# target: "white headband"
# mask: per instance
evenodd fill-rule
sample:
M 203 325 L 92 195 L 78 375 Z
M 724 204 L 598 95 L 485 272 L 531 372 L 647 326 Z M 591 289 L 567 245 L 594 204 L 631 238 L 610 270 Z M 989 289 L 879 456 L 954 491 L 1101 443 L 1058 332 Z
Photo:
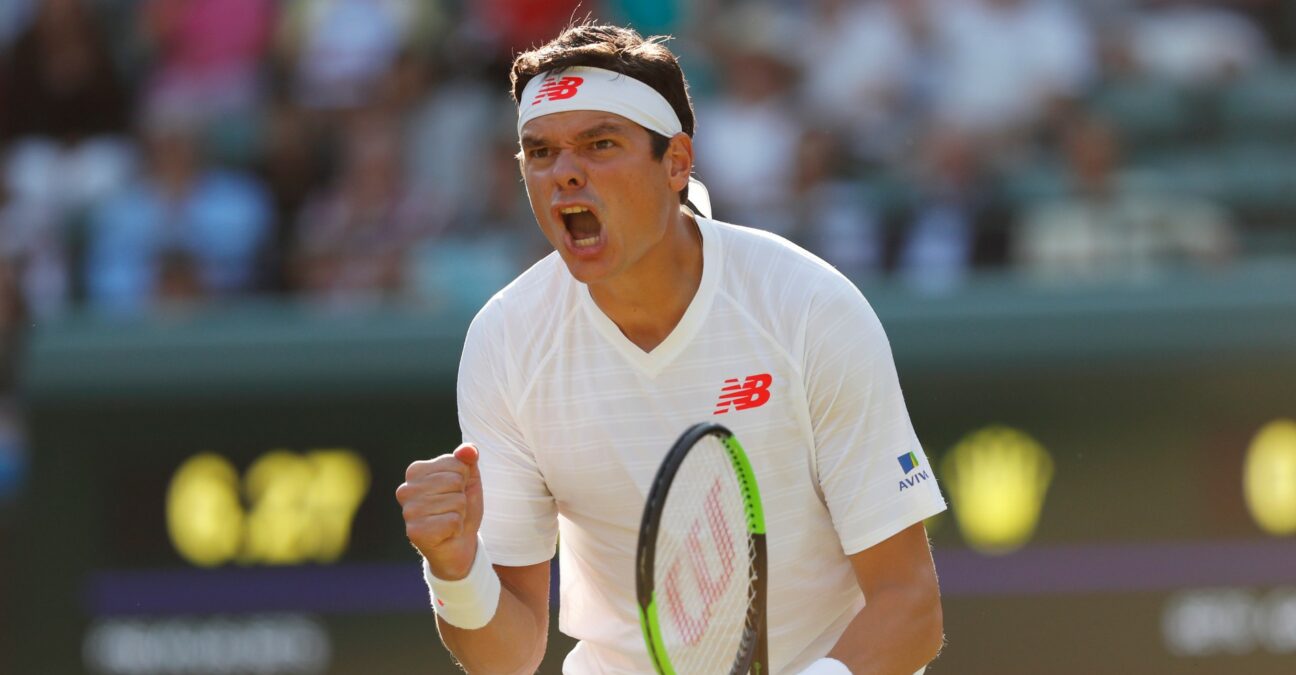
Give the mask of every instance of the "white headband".
M 674 110 L 661 94 L 643 82 L 626 75 L 595 67 L 577 66 L 540 74 L 532 78 L 524 89 L 519 105 L 518 131 L 520 135 L 524 125 L 532 119 L 549 114 L 577 110 L 596 110 L 618 114 L 670 139 L 682 131 L 682 125 Z
M 517 127 L 519 135 L 527 122 L 543 115 L 576 110 L 595 110 L 618 114 L 650 130 L 669 138 L 682 132 L 682 125 L 674 110 L 662 95 L 643 82 L 621 73 L 595 67 L 577 66 L 543 73 L 532 78 L 524 89 L 519 105 L 519 117 Z M 695 178 L 691 178 L 688 205 L 698 215 L 711 218 L 711 207 L 709 193 L 703 184 Z

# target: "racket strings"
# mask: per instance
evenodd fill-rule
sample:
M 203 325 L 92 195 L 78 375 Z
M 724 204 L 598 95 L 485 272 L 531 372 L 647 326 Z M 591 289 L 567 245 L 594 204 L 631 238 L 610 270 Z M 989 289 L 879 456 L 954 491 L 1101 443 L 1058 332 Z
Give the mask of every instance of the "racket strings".
M 655 585 L 664 604 L 659 610 L 662 632 L 676 673 L 727 673 L 743 646 L 744 636 L 752 633 L 748 609 L 752 600 L 752 548 L 749 544 L 740 486 L 721 442 L 708 436 L 689 452 L 665 501 L 655 569 Z

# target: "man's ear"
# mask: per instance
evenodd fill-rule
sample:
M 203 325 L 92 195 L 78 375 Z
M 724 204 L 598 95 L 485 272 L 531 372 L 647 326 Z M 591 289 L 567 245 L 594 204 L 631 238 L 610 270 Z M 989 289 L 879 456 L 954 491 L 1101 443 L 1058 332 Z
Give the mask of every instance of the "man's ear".
M 692 174 L 694 157 L 691 137 L 682 132 L 671 138 L 663 158 L 667 163 L 669 183 L 673 191 L 678 192 L 686 188 Z

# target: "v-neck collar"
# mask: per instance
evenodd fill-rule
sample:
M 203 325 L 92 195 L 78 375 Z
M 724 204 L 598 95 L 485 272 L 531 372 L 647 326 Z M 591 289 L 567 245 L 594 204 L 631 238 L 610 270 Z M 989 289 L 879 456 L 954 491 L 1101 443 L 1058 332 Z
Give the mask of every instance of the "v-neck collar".
M 722 252 L 718 233 L 710 220 L 699 217 L 695 218 L 702 240 L 703 269 L 699 286 L 681 319 L 664 340 L 649 352 L 644 351 L 625 336 L 618 327 L 595 303 L 587 286 L 579 289 L 578 294 L 587 316 L 604 339 L 636 368 L 649 377 L 655 377 L 686 348 L 701 326 L 714 298 L 721 274 Z

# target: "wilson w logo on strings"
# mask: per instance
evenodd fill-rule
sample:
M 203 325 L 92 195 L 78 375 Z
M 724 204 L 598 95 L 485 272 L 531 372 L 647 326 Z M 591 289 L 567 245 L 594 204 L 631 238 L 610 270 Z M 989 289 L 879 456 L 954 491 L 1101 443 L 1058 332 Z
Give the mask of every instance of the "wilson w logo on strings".
M 732 378 L 725 381 L 713 414 L 718 415 L 728 413 L 731 409 L 741 411 L 762 406 L 769 401 L 771 395 L 769 390 L 772 383 L 772 376 L 767 373 L 748 376 L 742 382 L 737 378 Z
M 713 483 L 705 499 L 702 517 L 694 520 L 685 539 L 683 555 L 673 559 L 663 581 L 667 608 L 680 636 L 687 645 L 692 646 L 698 643 L 706 633 L 712 617 L 714 605 L 723 597 L 733 577 L 735 569 L 735 545 L 732 534 L 725 525 L 720 493 L 723 486 L 718 477 Z M 683 588 L 682 576 L 690 576 L 694 583 L 692 588 Z M 709 534 L 709 542 L 704 542 L 705 534 Z

